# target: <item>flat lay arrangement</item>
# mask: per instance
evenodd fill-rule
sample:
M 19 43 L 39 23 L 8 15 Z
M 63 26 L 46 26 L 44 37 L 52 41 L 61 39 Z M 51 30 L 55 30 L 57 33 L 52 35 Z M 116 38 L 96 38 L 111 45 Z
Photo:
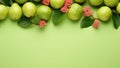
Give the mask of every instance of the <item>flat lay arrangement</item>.
M 119 17 L 120 11 L 120 1 L 118 0 L 0 0 L 0 68 L 120 68 L 120 27 L 119 29 L 120 21 L 119 22 L 120 15 Z
M 57 25 L 63 21 L 60 20 L 64 20 L 62 18 L 64 15 L 68 17 L 71 21 L 77 21 L 81 20 L 80 25 L 81 28 L 86 28 L 92 26 L 94 28 L 98 28 L 100 25 L 100 23 L 109 21 L 112 18 L 115 29 L 119 29 L 118 28 L 120 24 L 119 17 L 120 19 L 119 13 L 120 15 L 120 4 L 119 0 L 1 0 L 0 3 L 1 3 L 0 8 L 0 20 L 4 20 L 9 16 L 11 20 L 16 21 L 18 25 L 24 28 L 30 27 L 32 25 L 37 25 L 41 28 L 45 27 L 46 24 L 47 26 L 47 20 L 48 22 L 51 18 L 53 23 L 53 24 Z M 96 14 L 98 16 L 94 17 L 94 11 L 92 11 L 91 7 L 97 9 Z M 90 4 L 85 4 L 87 2 Z

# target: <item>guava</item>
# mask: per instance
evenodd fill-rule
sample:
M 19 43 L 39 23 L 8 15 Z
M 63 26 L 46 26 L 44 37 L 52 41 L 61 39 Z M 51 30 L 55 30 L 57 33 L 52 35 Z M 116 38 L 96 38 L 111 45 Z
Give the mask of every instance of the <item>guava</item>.
M 106 6 L 102 6 L 104 7 L 99 8 L 97 12 L 97 15 L 99 19 L 103 21 L 107 21 L 111 18 L 112 14 L 112 10 L 108 7 Z
M 41 18 L 39 19 L 47 20 L 51 17 L 52 11 L 48 6 L 42 5 L 43 6 L 39 6 L 37 10 L 37 15 Z
M 83 10 L 82 6 L 78 5 L 80 4 L 74 3 L 73 3 L 69 9 L 68 14 L 67 13 L 68 17 L 72 20 L 76 20 L 75 21 L 80 19 L 82 16 Z
M 13 3 L 11 7 L 9 9 L 9 17 L 13 20 L 17 20 L 21 18 L 22 14 L 22 10 L 20 6 L 16 3 Z
M 15 0 L 17 3 L 22 4 L 28 1 L 29 0 Z
M 74 2 L 79 3 L 83 3 L 87 0 L 74 0 Z
M 104 0 L 105 5 L 109 7 L 113 7 L 117 6 L 117 5 L 119 2 L 119 0 Z
M 89 0 L 89 3 L 93 6 L 97 6 L 101 5 L 104 1 L 105 0 Z
M 8 8 L 6 6 L 2 5 L 0 5 L 0 20 L 2 20 L 6 18 L 8 13 Z
M 50 0 L 50 5 L 55 9 L 57 9 L 61 8 L 64 4 L 64 0 Z
M 116 8 L 117 11 L 120 15 L 120 2 L 119 2 Z
M 33 17 L 35 15 L 36 11 L 36 6 L 31 2 L 26 2 L 23 6 L 22 8 L 23 12 L 23 14 L 27 17 Z

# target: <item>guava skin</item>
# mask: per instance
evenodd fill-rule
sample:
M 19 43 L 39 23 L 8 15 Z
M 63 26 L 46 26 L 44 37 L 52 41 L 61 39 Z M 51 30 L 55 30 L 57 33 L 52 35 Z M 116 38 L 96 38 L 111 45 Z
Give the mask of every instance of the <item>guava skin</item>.
M 23 12 L 23 14 L 27 17 L 33 17 L 35 15 L 36 11 L 36 6 L 31 2 L 26 2 L 23 6 L 22 8 Z
M 70 19 L 75 21 L 78 20 L 82 17 L 83 10 L 82 6 L 78 5 L 80 4 L 74 3 L 73 3 L 69 9 L 67 16 L 68 14 L 68 18 L 70 18 Z
M 117 5 L 119 2 L 119 0 L 104 0 L 105 5 L 109 7 L 113 7 L 117 6 Z
M 117 11 L 120 15 L 120 2 L 119 2 L 116 8 Z
M 87 0 L 74 0 L 75 3 L 80 3 L 80 4 L 85 2 Z
M 104 7 L 99 8 L 97 12 L 97 15 L 99 19 L 103 21 L 107 21 L 111 18 L 112 14 L 112 10 L 108 7 L 106 6 L 102 6 Z
M 64 0 L 50 0 L 50 5 L 55 9 L 57 9 L 61 8 L 64 4 Z
M 42 5 L 43 6 L 39 6 L 37 10 L 37 14 L 40 18 L 41 19 L 45 20 L 49 20 L 51 16 L 52 12 L 52 11 L 48 6 Z
M 8 8 L 6 6 L 2 5 L 0 5 L 0 20 L 2 20 L 6 18 L 8 14 Z
M 9 17 L 13 20 L 17 20 L 21 18 L 22 14 L 22 10 L 20 6 L 16 3 L 13 3 L 11 7 L 9 9 Z
M 99 5 L 103 4 L 104 0 L 89 0 L 89 3 L 93 6 L 101 6 Z

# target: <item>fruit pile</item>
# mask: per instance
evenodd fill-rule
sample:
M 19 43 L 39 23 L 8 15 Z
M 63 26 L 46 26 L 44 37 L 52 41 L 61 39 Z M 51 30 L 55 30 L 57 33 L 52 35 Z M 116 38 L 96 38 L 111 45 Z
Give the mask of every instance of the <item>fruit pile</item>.
M 101 21 L 109 21 L 112 17 L 113 21 L 113 25 L 117 30 L 120 24 L 120 19 L 119 21 L 120 15 L 120 4 L 119 0 L 0 0 L 0 20 L 2 20 L 6 19 L 7 16 L 9 16 L 11 20 L 16 21 L 19 26 L 26 28 L 34 24 L 40 26 L 40 28 L 46 27 L 44 26 L 47 25 L 47 21 L 52 17 L 53 24 L 57 25 L 58 24 L 62 21 L 62 17 L 65 15 L 67 15 L 68 18 L 73 21 L 77 21 L 82 20 L 80 24 L 81 28 L 86 28 L 92 26 L 94 27 L 92 28 L 98 28 Z M 96 19 L 93 15 L 93 12 L 91 8 L 92 7 L 97 8 L 97 17 Z M 85 3 L 88 2 L 90 6 L 84 6 L 83 8 L 84 3 Z

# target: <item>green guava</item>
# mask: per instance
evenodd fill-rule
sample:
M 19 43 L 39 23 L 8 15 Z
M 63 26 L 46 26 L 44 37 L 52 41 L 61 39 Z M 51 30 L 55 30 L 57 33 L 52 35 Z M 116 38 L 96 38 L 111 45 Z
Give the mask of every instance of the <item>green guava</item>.
M 61 8 L 64 4 L 64 0 L 50 0 L 50 5 L 55 9 L 57 9 Z
M 89 3 L 93 6 L 98 6 L 102 4 L 103 4 L 104 0 L 89 0 Z
M 27 17 L 33 17 L 35 15 L 36 11 L 36 6 L 31 2 L 26 2 L 23 6 L 22 8 L 23 12 L 23 14 Z
M 78 5 L 80 4 L 74 3 L 73 3 L 70 8 L 67 15 L 68 15 L 68 18 L 72 19 L 70 20 L 75 20 L 75 21 L 80 19 L 82 16 L 83 10 L 82 6 Z
M 73 0 L 74 2 L 79 3 L 83 3 L 87 0 Z
M 97 14 L 98 18 L 103 21 L 107 21 L 111 18 L 112 14 L 112 10 L 108 7 L 106 6 L 102 6 L 104 7 L 99 8 Z
M 119 2 L 119 0 L 104 0 L 105 5 L 109 7 L 113 7 L 117 6 L 117 5 Z
M 0 5 L 0 20 L 2 20 L 6 18 L 8 13 L 8 8 L 6 6 L 2 5 Z
M 48 6 L 42 5 L 43 6 L 39 6 L 37 10 L 37 14 L 40 18 L 41 19 L 47 20 L 50 19 L 52 12 L 52 11 Z
M 119 2 L 116 8 L 117 11 L 120 15 L 120 2 Z
M 21 18 L 22 14 L 22 10 L 20 6 L 16 3 L 13 3 L 11 7 L 9 9 L 9 17 L 13 20 L 17 20 Z

